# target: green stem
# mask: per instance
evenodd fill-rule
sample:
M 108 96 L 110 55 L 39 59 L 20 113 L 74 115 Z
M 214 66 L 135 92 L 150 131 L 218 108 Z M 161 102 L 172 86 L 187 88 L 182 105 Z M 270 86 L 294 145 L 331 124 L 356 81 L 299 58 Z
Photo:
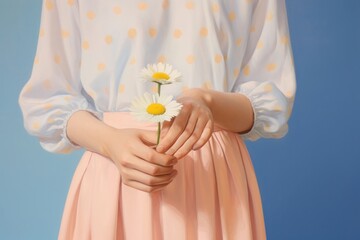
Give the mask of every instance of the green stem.
M 162 84 L 161 83 L 157 83 L 158 85 L 158 93 L 160 97 L 161 91 L 161 86 Z
M 158 145 L 160 141 L 161 127 L 161 122 L 158 122 L 157 138 L 157 145 Z M 157 83 L 158 85 L 158 93 L 160 97 L 161 91 L 161 85 L 162 85 L 161 83 Z
M 161 124 L 159 121 L 158 123 L 157 138 L 157 144 L 155 145 L 158 145 L 160 141 L 161 128 Z

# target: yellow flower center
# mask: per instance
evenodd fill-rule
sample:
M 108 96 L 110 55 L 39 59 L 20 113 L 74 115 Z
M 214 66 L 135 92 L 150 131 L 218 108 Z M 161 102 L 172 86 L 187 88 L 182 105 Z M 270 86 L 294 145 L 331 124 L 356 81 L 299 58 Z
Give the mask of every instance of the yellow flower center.
M 158 80 L 169 80 L 170 78 L 170 77 L 167 73 L 161 72 L 155 72 L 152 76 L 153 79 Z
M 164 105 L 157 103 L 153 103 L 149 105 L 146 110 L 149 114 L 154 115 L 161 115 L 165 113 L 166 109 Z

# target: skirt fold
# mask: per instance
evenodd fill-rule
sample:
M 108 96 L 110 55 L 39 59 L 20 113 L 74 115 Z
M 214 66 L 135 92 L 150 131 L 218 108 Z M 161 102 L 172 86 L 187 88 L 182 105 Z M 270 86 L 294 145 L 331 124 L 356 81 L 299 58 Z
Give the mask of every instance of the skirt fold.
M 260 195 L 255 174 L 251 160 L 243 141 L 237 134 L 217 129 L 207 144 L 199 150 L 192 151 L 185 157 L 179 160 L 176 167 L 178 174 L 171 184 L 162 190 L 154 193 L 146 193 L 127 186 L 122 183 L 120 174 L 114 163 L 109 159 L 98 154 L 86 151 L 82 157 L 76 170 L 69 190 L 59 234 L 59 239 L 64 240 L 74 239 L 79 240 L 192 240 L 266 240 L 264 222 Z M 147 130 L 156 130 L 156 124 L 146 124 L 138 122 L 128 113 L 109 113 L 104 113 L 104 122 L 116 128 L 137 128 Z

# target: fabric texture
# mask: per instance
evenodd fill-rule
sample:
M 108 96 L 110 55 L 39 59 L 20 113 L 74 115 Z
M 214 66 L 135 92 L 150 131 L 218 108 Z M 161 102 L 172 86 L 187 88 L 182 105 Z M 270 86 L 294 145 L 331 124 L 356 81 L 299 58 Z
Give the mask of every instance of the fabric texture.
M 256 140 L 261 137 L 276 138 L 284 136 L 287 131 L 287 122 L 292 109 L 295 92 L 295 80 L 285 5 L 285 0 L 226 0 L 172 1 L 168 0 L 156 1 L 122 1 L 118 0 L 106 1 L 95 0 L 83 1 L 44 0 L 43 5 L 38 45 L 32 75 L 20 94 L 19 102 L 23 112 L 25 127 L 29 133 L 38 137 L 43 148 L 51 152 L 68 153 L 78 148 L 68 140 L 64 131 L 67 120 L 72 113 L 82 109 L 94 112 L 100 119 L 103 112 L 120 112 L 127 111 L 132 99 L 150 89 L 156 92 L 156 87 L 144 83 L 138 77 L 142 68 L 149 64 L 160 62 L 170 63 L 183 74 L 183 81 L 163 88 L 163 94 L 179 95 L 184 88 L 208 88 L 225 92 L 237 92 L 245 95 L 251 100 L 256 117 L 253 129 L 247 134 L 242 135 L 244 139 Z
M 171 184 L 160 191 L 152 193 L 146 193 L 127 186 L 123 184 L 117 168 L 111 160 L 92 152 L 85 152 L 77 168 L 72 181 L 64 211 L 59 239 L 64 240 L 80 239 L 107 240 L 113 239 L 122 240 L 211 240 L 262 240 L 266 239 L 260 195 L 254 170 L 244 142 L 238 135 L 234 133 L 216 129 L 208 143 L 199 150 L 190 152 L 187 156 L 180 160 L 176 166 L 178 174 Z M 136 128 L 156 131 L 156 124 L 147 124 L 136 121 L 128 112 L 107 112 L 103 114 L 105 123 L 116 128 Z

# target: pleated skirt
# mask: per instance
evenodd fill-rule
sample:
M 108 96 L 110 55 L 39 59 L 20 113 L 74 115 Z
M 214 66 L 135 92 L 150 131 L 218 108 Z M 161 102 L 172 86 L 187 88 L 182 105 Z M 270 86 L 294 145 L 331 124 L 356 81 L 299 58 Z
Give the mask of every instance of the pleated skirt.
M 245 144 L 238 134 L 222 130 L 216 129 L 207 143 L 201 149 L 191 152 L 185 157 L 179 160 L 175 167 L 178 173 L 174 180 L 161 191 L 146 193 L 123 184 L 118 170 L 111 160 L 96 153 L 88 151 L 84 153 L 75 171 L 70 187 L 64 209 L 59 235 L 59 240 L 233 240 L 266 240 L 265 228 L 260 194 L 254 169 Z M 136 121 L 128 112 L 106 112 L 103 119 L 105 123 L 116 128 L 136 128 L 156 131 L 156 124 L 149 124 Z

